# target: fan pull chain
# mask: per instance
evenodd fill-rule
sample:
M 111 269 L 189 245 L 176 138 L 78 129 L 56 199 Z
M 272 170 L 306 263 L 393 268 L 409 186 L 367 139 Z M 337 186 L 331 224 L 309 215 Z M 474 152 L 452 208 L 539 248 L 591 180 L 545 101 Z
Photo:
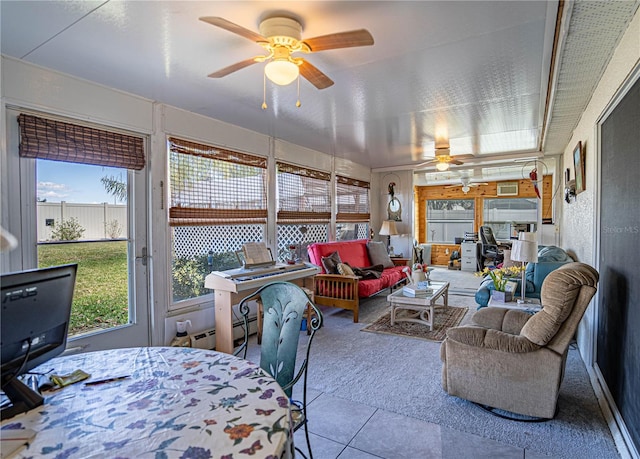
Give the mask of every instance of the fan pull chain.
M 266 75 L 263 71 L 263 102 L 261 107 L 263 110 L 267 109 L 266 98 Z
M 300 96 L 300 74 L 298 74 L 297 81 L 297 96 L 296 107 L 301 107 Z

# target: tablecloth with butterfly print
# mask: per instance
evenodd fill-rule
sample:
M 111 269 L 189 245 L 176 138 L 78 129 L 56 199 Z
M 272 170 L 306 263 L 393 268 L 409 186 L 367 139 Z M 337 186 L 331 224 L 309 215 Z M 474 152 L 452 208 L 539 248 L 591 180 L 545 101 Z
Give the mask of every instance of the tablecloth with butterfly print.
M 3 422 L 2 429 L 32 429 L 37 433 L 31 444 L 20 452 L 19 457 L 81 458 L 98 457 L 126 458 L 130 457 L 202 459 L 273 458 L 293 458 L 293 439 L 288 399 L 278 384 L 256 364 L 227 354 L 198 349 L 171 347 L 149 347 L 99 351 L 53 359 L 37 369 L 65 375 L 79 369 L 91 374 L 91 378 L 56 391 L 44 393 L 45 401 L 43 406 Z M 118 380 L 92 385 L 84 383 L 125 376 Z

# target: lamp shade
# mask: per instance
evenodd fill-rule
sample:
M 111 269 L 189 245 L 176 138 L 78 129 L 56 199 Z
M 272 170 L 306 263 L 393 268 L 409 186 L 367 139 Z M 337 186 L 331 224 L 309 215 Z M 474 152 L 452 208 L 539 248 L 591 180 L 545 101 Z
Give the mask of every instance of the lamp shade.
M 287 59 L 274 59 L 266 64 L 264 71 L 266 76 L 274 83 L 283 86 L 291 83 L 299 76 L 299 67 L 295 64 Z
M 518 240 L 523 240 L 527 241 L 536 242 L 537 241 L 537 237 L 535 232 L 519 232 L 518 235 Z
M 513 242 L 511 252 L 511 260 L 515 261 L 524 262 L 537 262 L 538 258 L 537 247 L 537 242 L 533 241 L 523 240 L 517 240 Z
M 382 226 L 379 232 L 379 235 L 386 236 L 397 235 L 399 234 L 396 227 L 396 222 L 392 220 L 387 220 L 383 221 Z

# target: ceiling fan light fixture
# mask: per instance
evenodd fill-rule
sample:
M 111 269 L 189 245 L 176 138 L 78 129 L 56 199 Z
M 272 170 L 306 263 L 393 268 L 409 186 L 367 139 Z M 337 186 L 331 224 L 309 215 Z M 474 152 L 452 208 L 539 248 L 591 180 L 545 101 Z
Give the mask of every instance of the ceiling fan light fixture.
M 436 170 L 443 172 L 449 169 L 449 164 L 446 162 L 438 162 L 435 166 Z
M 299 66 L 287 59 L 274 59 L 266 64 L 264 71 L 269 80 L 278 85 L 285 86 L 291 83 L 297 79 L 299 75 Z
M 467 185 L 463 185 L 461 189 L 462 189 L 463 193 L 466 194 L 470 191 L 470 187 Z

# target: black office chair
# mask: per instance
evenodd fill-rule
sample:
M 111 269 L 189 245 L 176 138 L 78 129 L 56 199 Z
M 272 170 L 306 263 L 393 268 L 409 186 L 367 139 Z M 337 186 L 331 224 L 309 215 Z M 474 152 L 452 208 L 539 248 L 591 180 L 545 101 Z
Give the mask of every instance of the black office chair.
M 481 269 L 483 269 L 487 260 L 492 261 L 494 266 L 500 263 L 504 260 L 504 255 L 493 234 L 491 227 L 487 226 L 480 226 L 481 248 Z

